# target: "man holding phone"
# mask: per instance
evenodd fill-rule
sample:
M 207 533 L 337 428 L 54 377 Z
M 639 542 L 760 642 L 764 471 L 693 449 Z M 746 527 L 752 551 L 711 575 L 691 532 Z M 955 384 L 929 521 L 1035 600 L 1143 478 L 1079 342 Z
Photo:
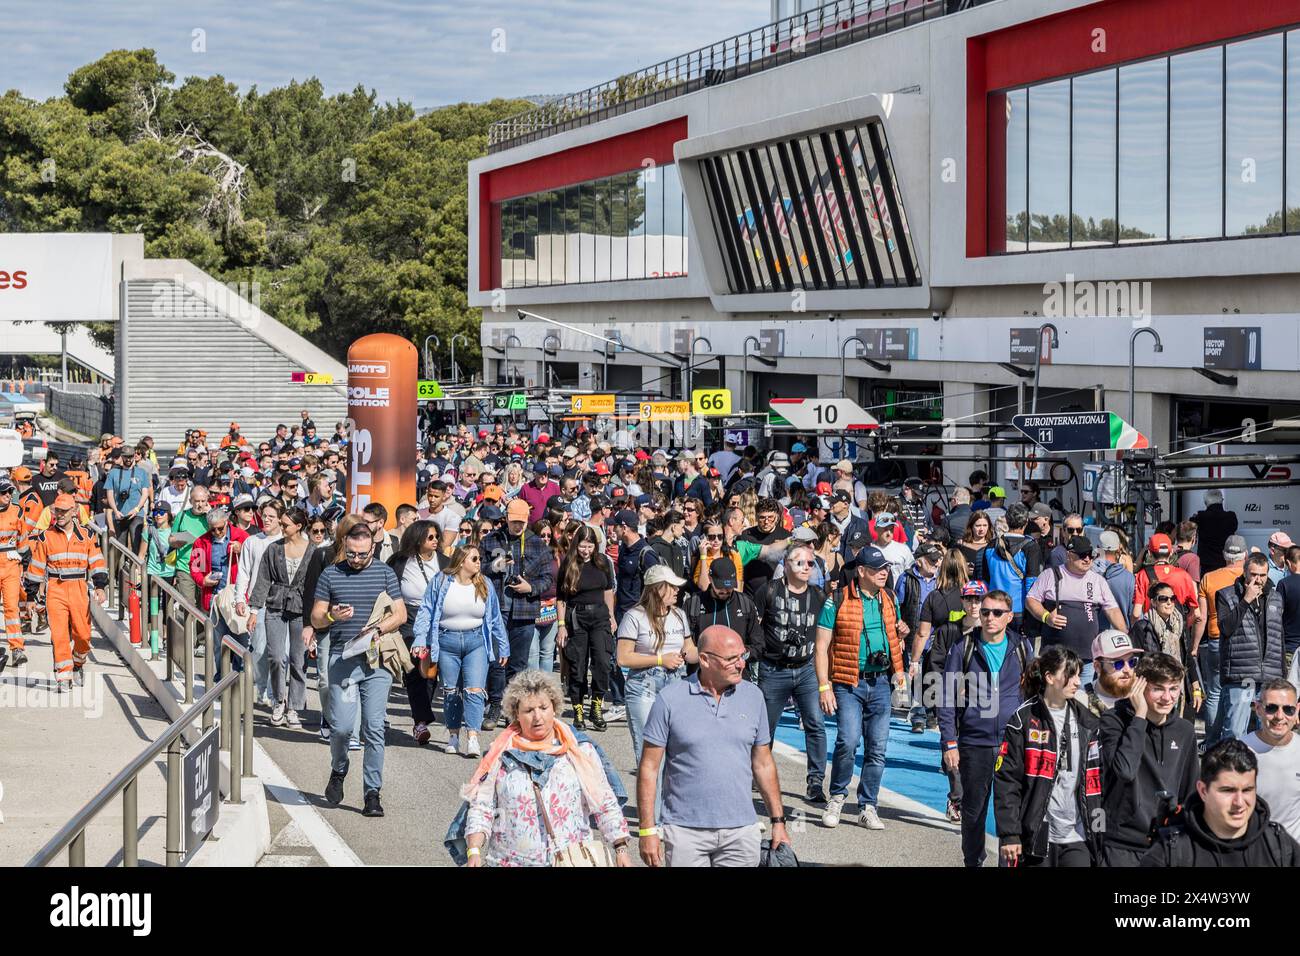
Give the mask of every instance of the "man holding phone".
M 384 755 L 384 717 L 393 675 L 377 663 L 372 664 L 365 653 L 344 657 L 346 647 L 365 632 L 367 617 L 383 593 L 393 600 L 392 611 L 370 630 L 372 638 L 399 630 L 407 616 L 398 580 L 390 566 L 374 560 L 374 542 L 370 528 L 363 521 L 350 530 L 344 541 L 344 561 L 324 569 L 317 583 L 310 622 L 316 633 L 328 629 L 330 638 L 328 663 L 330 706 L 331 774 L 323 795 L 330 806 L 337 806 L 343 799 L 343 785 L 349 768 L 348 743 L 357 719 L 357 707 L 361 707 L 361 736 L 364 744 L 363 771 L 364 804 L 363 815 L 373 818 L 385 815 L 380 801 Z

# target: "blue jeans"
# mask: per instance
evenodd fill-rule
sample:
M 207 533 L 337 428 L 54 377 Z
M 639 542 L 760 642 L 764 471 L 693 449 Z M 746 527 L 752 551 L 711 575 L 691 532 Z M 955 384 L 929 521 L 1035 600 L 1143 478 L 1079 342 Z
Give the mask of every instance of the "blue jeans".
M 457 733 L 463 725 L 467 730 L 477 732 L 482 726 L 487 696 L 488 657 L 481 630 L 476 629 L 465 631 L 442 631 L 439 635 L 439 675 L 444 687 L 444 723 L 450 732 Z
M 332 726 L 331 721 L 332 708 L 331 703 L 329 667 L 330 647 L 331 643 L 328 629 L 317 637 L 317 651 L 316 664 L 318 679 L 318 693 L 321 709 L 321 727 Z M 359 708 L 354 718 L 350 736 L 360 739 L 360 724 L 361 712 Z
M 814 664 L 810 660 L 799 667 L 783 669 L 760 662 L 758 683 L 767 704 L 767 714 L 774 741 L 777 726 L 787 698 L 793 696 L 802 721 L 805 734 L 807 758 L 807 785 L 820 787 L 825 777 L 827 742 Z
M 363 787 L 366 792 L 381 790 L 385 740 L 384 721 L 389 693 L 392 685 L 392 675 L 382 667 L 370 669 L 364 655 L 348 659 L 341 658 L 342 646 L 329 657 L 331 724 L 331 770 L 345 775 L 349 769 L 348 746 L 351 730 L 360 716 L 362 741 L 364 745 L 363 766 Z
M 494 705 L 499 705 L 503 699 L 505 688 L 510 678 L 527 669 L 536 626 L 533 621 L 521 620 L 508 620 L 506 626 L 509 648 L 508 662 L 503 668 L 494 658 L 489 663 L 488 689 L 490 702 Z
M 1207 731 L 1207 746 L 1214 742 L 1214 728 L 1217 723 L 1221 692 L 1220 669 L 1220 643 L 1218 639 L 1203 639 L 1198 650 L 1198 664 L 1204 697 L 1202 715 Z
M 529 652 L 528 665 L 530 669 L 539 669 L 548 674 L 554 672 L 556 659 L 555 642 L 558 622 L 553 622 L 549 625 L 536 625 L 533 641 Z
M 255 699 L 263 695 L 274 698 L 270 673 L 270 660 L 267 654 L 268 635 L 266 629 L 267 610 L 263 608 L 255 609 L 257 614 L 257 623 L 252 633 L 251 646 L 253 657 L 254 693 Z
M 631 670 L 626 678 L 625 691 L 628 724 L 634 749 L 634 760 L 639 766 L 643 744 L 643 730 L 659 692 L 672 683 L 684 677 L 684 666 L 675 671 L 669 671 L 661 666 L 641 669 Z
M 1246 734 L 1250 725 L 1253 712 L 1253 707 L 1258 687 L 1252 682 L 1245 684 L 1227 684 L 1222 686 L 1222 695 L 1216 715 L 1216 720 L 1212 730 L 1207 733 L 1206 746 L 1208 747 L 1223 740 L 1240 738 Z
M 837 736 L 832 763 L 830 796 L 847 795 L 853 774 L 855 757 L 860 740 L 864 746 L 864 759 L 857 792 L 859 808 L 877 805 L 880 785 L 883 776 L 891 713 L 891 686 L 889 674 L 860 678 L 856 687 L 839 684 L 833 685 L 837 706 Z

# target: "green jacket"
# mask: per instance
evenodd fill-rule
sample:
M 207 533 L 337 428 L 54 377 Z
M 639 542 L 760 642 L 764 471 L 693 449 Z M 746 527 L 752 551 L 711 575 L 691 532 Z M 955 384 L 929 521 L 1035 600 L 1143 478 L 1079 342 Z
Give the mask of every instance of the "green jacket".
M 197 539 L 208 531 L 207 517 L 194 514 L 191 510 L 187 509 L 180 514 L 173 523 L 171 530 L 172 534 L 190 533 Z M 192 546 L 192 542 L 178 549 L 177 567 L 188 573 Z

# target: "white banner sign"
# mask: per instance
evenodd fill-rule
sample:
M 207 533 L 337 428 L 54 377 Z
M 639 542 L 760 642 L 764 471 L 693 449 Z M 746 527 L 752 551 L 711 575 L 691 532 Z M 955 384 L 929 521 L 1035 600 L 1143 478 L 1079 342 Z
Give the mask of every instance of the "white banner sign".
M 114 279 L 112 255 L 112 236 L 107 234 L 16 234 L 0 234 L 0 321 L 80 322 L 91 321 L 105 322 L 113 320 Z
M 1267 539 L 1275 531 L 1284 531 L 1294 539 L 1300 536 L 1297 520 L 1300 516 L 1300 486 L 1257 487 L 1224 489 L 1224 508 L 1237 514 L 1239 532 L 1251 545 L 1267 552 Z M 1186 477 L 1265 480 L 1296 477 L 1300 464 L 1260 464 L 1252 466 L 1215 466 L 1208 469 L 1190 469 L 1180 474 Z M 1217 444 L 1203 450 L 1203 454 L 1242 455 L 1291 455 L 1300 453 L 1300 445 L 1238 443 L 1234 444 Z M 1203 490 L 1182 492 L 1183 517 L 1190 517 L 1204 507 Z

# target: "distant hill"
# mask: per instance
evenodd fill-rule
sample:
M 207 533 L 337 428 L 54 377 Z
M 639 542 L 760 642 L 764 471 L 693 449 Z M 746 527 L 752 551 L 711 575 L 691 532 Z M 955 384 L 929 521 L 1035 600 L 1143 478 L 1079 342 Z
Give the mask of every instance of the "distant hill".
M 521 100 L 529 102 L 536 106 L 540 106 L 560 98 L 566 94 L 533 94 L 520 96 L 513 98 L 516 100 Z M 415 116 L 422 116 L 440 109 L 444 108 L 444 106 L 435 106 L 431 107 L 415 108 Z

